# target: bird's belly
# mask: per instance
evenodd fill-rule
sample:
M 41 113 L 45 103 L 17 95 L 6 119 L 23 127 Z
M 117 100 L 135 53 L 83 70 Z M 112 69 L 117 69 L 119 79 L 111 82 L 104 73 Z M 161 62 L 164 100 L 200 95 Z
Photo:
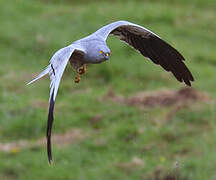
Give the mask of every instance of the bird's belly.
M 75 55 L 74 57 L 73 54 L 69 60 L 72 67 L 76 72 L 81 66 L 83 66 L 85 63 L 83 57 L 84 56 Z

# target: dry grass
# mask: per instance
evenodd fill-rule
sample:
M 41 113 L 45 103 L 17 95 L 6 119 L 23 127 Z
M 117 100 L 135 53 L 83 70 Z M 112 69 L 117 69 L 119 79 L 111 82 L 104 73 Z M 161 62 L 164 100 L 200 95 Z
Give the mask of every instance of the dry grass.
M 61 147 L 67 145 L 77 143 L 83 140 L 87 135 L 87 134 L 83 132 L 79 129 L 71 129 L 67 131 L 67 132 L 59 134 L 53 134 L 52 137 L 52 141 L 54 145 L 61 146 Z M 14 142 L 0 143 L 0 151 L 12 153 L 14 153 L 18 152 L 23 149 L 28 148 L 32 148 L 40 146 L 46 146 L 46 138 L 41 138 L 34 141 L 21 140 Z

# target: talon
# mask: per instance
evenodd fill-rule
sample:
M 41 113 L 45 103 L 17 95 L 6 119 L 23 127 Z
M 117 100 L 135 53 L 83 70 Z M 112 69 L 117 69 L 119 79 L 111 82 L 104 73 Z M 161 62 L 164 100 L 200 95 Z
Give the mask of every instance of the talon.
M 78 74 L 77 72 L 75 79 L 75 83 L 79 83 L 81 79 L 80 76 L 79 72 Z
M 78 73 L 81 75 L 85 73 L 86 71 L 86 65 L 85 64 L 78 69 Z

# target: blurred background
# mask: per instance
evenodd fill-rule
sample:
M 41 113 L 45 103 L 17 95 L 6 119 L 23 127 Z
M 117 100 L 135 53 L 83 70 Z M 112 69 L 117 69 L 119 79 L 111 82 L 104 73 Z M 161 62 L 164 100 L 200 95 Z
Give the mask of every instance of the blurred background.
M 0 0 L 0 146 L 0 180 L 50 180 L 97 180 L 124 179 L 163 180 L 211 180 L 216 179 L 216 145 L 215 141 L 216 133 L 216 107 L 215 103 L 216 95 L 216 40 L 215 36 L 216 28 L 216 0 L 162 0 L 143 1 L 121 0 L 100 1 L 88 0 L 52 0 L 18 0 L 8 1 Z M 45 135 L 46 129 L 49 92 L 49 78 L 47 77 L 27 87 L 26 83 L 45 68 L 54 52 L 59 49 L 95 31 L 102 26 L 116 20 L 127 20 L 141 25 L 156 33 L 182 53 L 186 59 L 186 64 L 192 72 L 196 81 L 192 84 L 193 88 L 189 89 L 184 84 L 177 81 L 172 74 L 168 73 L 114 37 L 109 37 L 107 43 L 112 52 L 110 61 L 97 65 L 88 66 L 87 71 L 78 85 L 74 83 L 75 74 L 69 65 L 66 70 L 62 80 L 56 102 L 53 135 L 53 145 L 54 165 L 50 166 L 47 159 Z

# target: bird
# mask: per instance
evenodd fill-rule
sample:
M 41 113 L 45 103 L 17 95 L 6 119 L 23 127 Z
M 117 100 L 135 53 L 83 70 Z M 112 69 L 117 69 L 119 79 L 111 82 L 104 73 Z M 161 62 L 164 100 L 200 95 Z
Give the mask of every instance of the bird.
M 187 85 L 191 87 L 191 83 L 194 79 L 191 73 L 187 67 L 184 62 L 185 58 L 174 48 L 166 42 L 156 34 L 146 28 L 128 21 L 121 20 L 113 22 L 102 27 L 93 33 L 83 38 L 73 42 L 73 43 L 56 51 L 51 58 L 48 66 L 37 76 L 26 85 L 28 85 L 48 74 L 50 77 L 50 87 L 49 106 L 48 115 L 46 136 L 47 140 L 47 150 L 48 160 L 50 164 L 53 162 L 52 151 L 51 138 L 51 134 L 54 117 L 53 113 L 56 97 L 59 87 L 60 82 L 64 71 L 69 61 L 72 68 L 76 73 L 75 79 L 75 83 L 79 83 L 81 79 L 80 76 L 86 72 L 86 64 L 98 64 L 109 60 L 111 55 L 111 49 L 107 46 L 106 41 L 109 35 L 113 35 L 117 37 L 122 41 L 127 44 L 145 57 L 149 59 L 154 63 L 163 67 L 167 71 L 172 73 L 178 81 L 183 82 Z

